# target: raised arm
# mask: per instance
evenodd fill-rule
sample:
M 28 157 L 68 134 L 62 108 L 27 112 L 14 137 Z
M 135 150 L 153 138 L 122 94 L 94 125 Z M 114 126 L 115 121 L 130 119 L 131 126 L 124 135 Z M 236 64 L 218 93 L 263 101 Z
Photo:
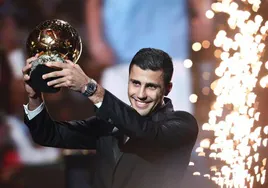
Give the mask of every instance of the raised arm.
M 112 127 L 104 124 L 104 122 L 96 117 L 92 117 L 88 119 L 79 121 L 54 121 L 50 116 L 45 107 L 38 115 L 31 120 L 29 120 L 26 114 L 24 120 L 29 129 L 33 139 L 36 143 L 45 146 L 61 148 L 76 149 L 96 149 L 96 142 L 99 137 L 108 135 L 111 130 L 112 132 Z
M 61 122 L 53 121 L 49 115 L 47 111 L 43 106 L 43 101 L 42 97 L 41 92 L 36 91 L 29 85 L 27 81 L 30 80 L 30 76 L 28 75 L 28 71 L 31 67 L 31 61 L 38 57 L 34 57 L 27 59 L 26 64 L 22 71 L 24 76 L 25 88 L 28 95 L 28 105 L 24 107 L 25 117 L 25 122 L 29 129 L 31 134 L 34 141 L 40 145 L 53 147 L 75 149 L 95 149 L 96 141 L 99 136 L 104 136 L 108 134 L 108 129 L 112 126 L 103 126 L 103 122 L 95 117 L 85 120 L 81 121 Z
M 142 138 L 155 141 L 158 140 L 167 142 L 171 141 L 177 144 L 196 140 L 198 129 L 196 120 L 193 116 L 186 112 L 177 112 L 171 113 L 162 121 L 154 121 L 146 116 L 142 116 L 131 107 L 121 101 L 100 85 L 98 83 L 93 95 L 87 97 L 95 104 L 102 102 L 101 106 L 97 112 L 97 117 L 98 117 L 106 122 L 113 122 L 114 125 L 130 137 Z M 48 85 L 56 87 L 66 87 L 79 92 L 84 93 L 89 83 L 93 82 L 85 73 L 81 73 L 81 68 L 77 65 L 73 65 L 69 62 L 66 64 L 61 64 L 57 62 L 50 62 L 45 65 L 62 68 L 62 71 L 57 71 L 43 75 L 44 79 L 51 78 L 59 76 L 63 76 L 63 78 L 58 79 L 48 82 Z M 64 73 L 68 71 L 68 74 Z

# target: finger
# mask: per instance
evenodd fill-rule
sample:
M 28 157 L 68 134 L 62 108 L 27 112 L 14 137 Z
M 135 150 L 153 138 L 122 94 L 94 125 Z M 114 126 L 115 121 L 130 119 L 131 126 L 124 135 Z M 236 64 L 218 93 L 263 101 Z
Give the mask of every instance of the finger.
M 26 81 L 30 80 L 30 76 L 26 74 L 23 76 L 24 80 L 25 81 Z
M 35 57 L 31 57 L 26 60 L 26 64 L 29 64 L 33 61 L 37 59 L 37 56 L 33 56 Z
M 59 70 L 61 71 L 54 71 L 43 75 L 42 78 L 45 79 L 59 77 L 65 76 L 65 74 L 63 70 Z
M 27 65 L 23 67 L 22 72 L 24 75 L 28 73 L 29 70 L 32 66 L 32 64 L 25 64 Z
M 55 88 L 68 87 L 68 85 L 67 87 L 65 83 L 61 83 L 61 84 L 54 85 L 53 87 Z
M 55 68 L 59 68 L 64 69 L 62 68 L 67 68 L 68 66 L 67 67 L 68 64 L 60 62 L 49 62 L 45 63 L 46 66 Z
M 60 83 L 53 86 L 55 88 L 63 87 L 70 88 L 71 88 L 71 86 L 70 82 L 66 81 L 61 83 Z
M 46 83 L 48 84 L 46 85 L 51 86 L 63 83 L 66 81 L 66 78 L 64 77 L 56 79 L 55 79 Z

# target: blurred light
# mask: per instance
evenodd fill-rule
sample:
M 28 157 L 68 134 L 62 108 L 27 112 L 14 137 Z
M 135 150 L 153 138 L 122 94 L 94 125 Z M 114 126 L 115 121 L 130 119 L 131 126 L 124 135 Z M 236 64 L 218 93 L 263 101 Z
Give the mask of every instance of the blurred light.
M 198 98 L 199 97 L 195 94 L 191 94 L 189 98 L 190 102 L 192 103 L 196 103 Z
M 210 91 L 210 88 L 209 87 L 206 87 L 202 88 L 202 91 L 203 95 L 209 95 Z
M 189 165 L 190 166 L 194 166 L 194 162 L 191 162 L 190 160 Z
M 200 51 L 202 47 L 202 46 L 199 42 L 195 42 L 192 46 L 192 49 L 195 51 Z
M 218 49 L 214 51 L 214 55 L 216 58 L 220 58 L 222 51 Z
M 190 59 L 186 59 L 186 61 L 185 59 L 183 63 L 185 68 L 191 68 L 193 64 L 193 63 Z
M 222 8 L 221 3 L 217 2 L 219 3 L 213 3 L 211 6 L 212 10 L 216 12 L 221 12 L 222 10 Z
M 264 128 L 264 132 L 267 136 L 268 134 L 268 126 L 265 126 Z
M 199 147 L 195 150 L 197 153 L 202 152 L 204 151 L 202 147 Z
M 265 64 L 265 67 L 268 71 L 268 60 Z
M 203 157 L 207 156 L 206 155 L 205 152 L 200 152 L 199 151 L 198 156 Z
M 208 49 L 210 46 L 210 42 L 208 40 L 204 40 L 202 43 L 202 47 L 206 49 Z
M 213 11 L 209 10 L 208 11 L 207 10 L 205 14 L 208 19 L 212 19 L 214 16 L 215 15 Z
M 200 143 L 201 148 L 209 148 L 210 146 L 210 140 L 208 139 L 203 139 Z
M 204 80 L 209 80 L 210 78 L 211 73 L 209 72 L 203 72 L 202 77 Z

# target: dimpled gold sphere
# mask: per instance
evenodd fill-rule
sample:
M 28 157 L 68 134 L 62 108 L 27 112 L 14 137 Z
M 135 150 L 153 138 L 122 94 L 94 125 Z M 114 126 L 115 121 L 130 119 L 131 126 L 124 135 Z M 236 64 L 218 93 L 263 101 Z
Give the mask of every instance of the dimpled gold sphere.
M 77 62 L 81 54 L 82 50 L 82 44 L 81 39 L 77 32 L 68 22 L 62 20 L 56 19 L 48 20 L 41 23 L 37 26 L 34 29 L 29 35 L 26 43 L 26 47 L 27 53 L 29 57 L 35 56 L 36 54 L 43 55 L 54 56 L 55 54 L 64 60 L 68 59 L 75 63 Z

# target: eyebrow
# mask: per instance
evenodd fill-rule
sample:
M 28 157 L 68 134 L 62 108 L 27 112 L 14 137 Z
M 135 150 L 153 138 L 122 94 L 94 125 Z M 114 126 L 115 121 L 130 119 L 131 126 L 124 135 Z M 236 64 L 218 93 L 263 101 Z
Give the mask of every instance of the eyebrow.
M 153 87 L 160 88 L 162 87 L 158 84 L 152 83 L 146 83 L 145 86 L 148 87 Z M 131 82 L 135 82 L 140 84 L 142 83 L 138 80 L 132 79 L 130 79 Z

